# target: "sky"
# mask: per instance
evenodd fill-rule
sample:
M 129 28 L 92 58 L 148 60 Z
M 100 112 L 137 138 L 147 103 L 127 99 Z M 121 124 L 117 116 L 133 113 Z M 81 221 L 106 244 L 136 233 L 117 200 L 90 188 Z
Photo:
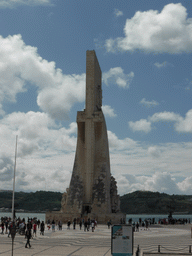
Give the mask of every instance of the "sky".
M 69 0 L 0 0 L 0 146 L 0 190 L 11 190 L 13 186 L 13 173 L 15 161 L 15 148 L 17 135 L 16 191 L 35 191 L 40 190 L 64 192 L 69 185 L 74 162 L 77 138 L 76 114 L 85 108 L 86 50 L 95 50 L 102 72 L 103 110 L 107 125 L 109 144 L 111 171 L 117 182 L 118 194 L 123 195 L 137 190 L 156 191 L 171 194 L 192 194 L 192 169 L 191 165 L 192 147 L 192 6 L 191 1 L 144 0 L 109 0 L 99 1 L 85 0 L 81 1 Z

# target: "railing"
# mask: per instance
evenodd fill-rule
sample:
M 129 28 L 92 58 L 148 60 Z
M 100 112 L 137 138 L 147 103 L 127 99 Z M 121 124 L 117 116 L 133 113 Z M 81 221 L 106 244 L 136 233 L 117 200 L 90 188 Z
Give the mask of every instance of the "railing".
M 142 255 L 159 254 L 167 254 L 172 255 L 170 254 L 178 255 L 182 254 L 182 255 L 186 254 L 187 255 L 191 254 L 191 251 L 192 245 L 190 245 L 182 247 L 176 247 L 170 248 L 172 247 L 167 247 L 160 245 L 158 245 L 157 250 L 158 251 L 154 251 L 154 247 L 153 245 L 153 249 L 152 248 L 148 248 L 149 250 L 147 253 L 147 251 L 143 251 Z M 138 245 L 135 256 L 140 256 L 140 252 L 139 245 Z M 151 249 L 152 249 L 151 251 L 150 249 Z

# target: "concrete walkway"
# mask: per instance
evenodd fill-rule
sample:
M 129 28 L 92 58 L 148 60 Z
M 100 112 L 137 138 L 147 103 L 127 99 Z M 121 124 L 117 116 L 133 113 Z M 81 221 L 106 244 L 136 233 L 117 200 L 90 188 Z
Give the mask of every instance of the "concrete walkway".
M 29 256 L 37 255 L 44 256 L 54 255 L 75 256 L 111 256 L 111 230 L 106 227 L 108 226 L 99 225 L 94 232 L 84 232 L 83 230 L 79 230 L 78 226 L 76 230 L 67 230 L 64 224 L 62 231 L 57 230 L 54 232 L 46 230 L 44 236 L 40 236 L 39 230 L 37 233 L 37 237 L 31 240 L 32 248 L 25 248 L 26 239 L 24 239 L 24 236 L 16 235 L 14 243 L 14 256 L 20 256 L 24 255 Z M 182 255 L 189 252 L 189 245 L 192 245 L 191 232 L 191 225 L 177 225 L 173 226 L 157 226 L 151 227 L 147 230 L 142 229 L 138 232 L 134 232 L 134 248 L 136 248 L 138 244 L 142 252 L 157 253 L 158 249 L 158 245 L 161 245 L 161 252 L 169 252 L 182 253 Z M 7 235 L 0 235 L 0 255 L 6 256 L 11 255 L 12 243 L 12 239 L 7 237 Z
M 150 227 L 149 230 L 141 229 L 140 232 L 135 232 L 134 234 L 135 246 L 138 245 L 141 249 L 141 254 L 153 256 L 151 255 L 158 255 L 156 254 L 151 254 L 154 253 L 158 253 L 158 249 L 159 249 L 161 254 L 164 253 L 168 253 L 165 255 L 176 255 L 180 253 L 180 255 L 184 255 L 189 254 L 189 246 L 192 246 L 191 229 L 191 225 L 187 224 L 189 225 L 157 225 L 153 227 Z

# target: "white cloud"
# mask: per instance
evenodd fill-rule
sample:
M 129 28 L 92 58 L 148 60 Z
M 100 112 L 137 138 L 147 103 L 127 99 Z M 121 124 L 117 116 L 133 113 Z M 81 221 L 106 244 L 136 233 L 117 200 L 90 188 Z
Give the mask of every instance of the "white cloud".
M 146 133 L 147 133 L 151 131 L 151 122 L 150 122 L 145 119 L 141 119 L 141 120 L 134 122 L 132 121 L 128 122 L 129 126 L 134 132 L 137 131 L 142 131 Z
M 160 149 L 159 151 L 158 147 L 154 146 L 150 146 L 148 149 L 148 154 L 154 157 L 159 157 L 160 155 Z
M 0 8 L 12 8 L 18 5 L 31 5 L 29 6 L 38 5 L 50 5 L 52 2 L 52 0 L 0 0 Z
M 159 122 L 174 122 L 174 127 L 175 131 L 180 132 L 188 133 L 192 133 L 192 109 L 191 108 L 186 114 L 185 118 L 184 118 L 178 114 L 177 114 L 173 112 L 168 112 L 166 111 L 153 114 L 150 118 L 149 116 L 148 119 L 142 119 L 138 121 L 134 122 L 132 121 L 128 122 L 130 128 L 134 131 L 145 131 L 146 133 L 151 131 L 151 127 L 152 123 Z
M 190 110 L 186 113 L 186 114 L 185 118 L 181 118 L 178 120 L 180 121 L 175 123 L 175 127 L 176 131 L 181 132 L 187 132 L 185 133 L 190 132 L 191 134 L 192 130 L 192 109 Z
M 169 173 L 165 172 L 161 173 L 157 172 L 156 173 L 152 175 L 153 176 L 147 179 L 146 180 L 144 184 L 145 190 L 154 191 L 164 192 L 170 194 L 177 194 L 180 192 L 178 187 L 173 178 Z
M 111 151 L 115 152 L 113 151 L 129 150 L 134 148 L 137 147 L 137 142 L 129 138 L 128 138 L 122 139 L 124 140 L 118 139 L 119 138 L 115 135 L 116 134 L 110 131 L 108 131 L 108 136 L 110 151 Z
M 173 64 L 166 61 L 165 61 L 161 63 L 157 62 L 153 64 L 158 68 L 158 69 L 170 67 L 174 67 L 174 65 Z
M 69 129 L 64 128 L 60 128 L 46 113 L 34 112 L 31 111 L 27 113 L 13 113 L 0 120 L 0 130 L 2 145 L 0 152 L 3 154 L 3 152 L 9 152 L 9 149 L 14 140 L 15 135 L 17 134 L 19 139 L 19 156 L 22 156 L 30 154 L 34 152 L 38 154 L 39 149 L 42 154 L 48 154 L 49 151 L 56 149 L 70 152 L 75 150 L 76 140 L 73 136 L 76 132 L 76 124 L 72 123 L 69 127 Z
M 15 135 L 18 134 L 18 152 L 16 178 L 16 190 L 33 191 L 41 189 L 43 190 L 64 191 L 69 185 L 74 162 L 77 134 L 77 126 L 75 122 L 71 123 L 68 128 L 63 128 L 55 124 L 54 120 L 50 118 L 48 114 L 31 111 L 27 113 L 13 113 L 4 117 L 0 121 L 0 139 L 1 143 L 0 152 L 0 186 L 6 189 L 11 189 L 14 163 Z M 158 145 L 146 145 L 128 138 L 119 139 L 114 132 L 108 131 L 110 154 L 111 170 L 117 181 L 118 189 L 121 194 L 131 192 L 140 189 L 159 191 L 169 193 L 181 193 L 190 192 L 188 182 L 191 182 L 186 179 L 191 169 L 192 143 L 166 143 Z M 177 184 L 173 179 L 182 173 L 183 177 L 182 184 Z
M 116 41 L 119 39 L 113 40 L 111 37 L 109 40 L 108 38 L 105 42 L 105 48 L 106 48 L 108 52 L 114 52 L 112 53 L 116 52 L 117 48 Z
M 190 176 L 186 178 L 181 182 L 178 182 L 178 186 L 181 191 L 186 194 L 191 194 L 192 192 L 192 176 Z
M 10 157 L 4 156 L 2 155 L 4 154 L 1 154 L 0 165 L 1 181 L 6 182 L 4 181 L 9 181 L 10 179 L 10 177 L 13 173 L 13 167 L 14 165 L 12 159 L 8 158 Z
M 134 77 L 134 73 L 132 72 L 128 73 L 130 74 L 125 74 L 123 69 L 120 67 L 114 67 L 116 68 L 111 68 L 108 72 L 104 72 L 103 75 L 103 81 L 106 85 L 113 84 L 117 84 L 119 87 L 128 88 Z
M 182 120 L 182 117 L 178 114 L 173 113 L 175 112 L 169 112 L 166 111 L 162 112 L 156 113 L 151 117 L 148 119 L 152 122 L 167 121 L 176 121 L 178 122 Z
M 55 119 L 62 119 L 68 117 L 68 113 L 75 102 L 83 102 L 85 98 L 85 74 L 77 75 L 64 75 L 60 69 L 56 69 L 55 62 L 49 62 L 38 55 L 37 48 L 25 45 L 20 35 L 14 35 L 6 38 L 0 37 L 1 50 L 0 51 L 0 74 L 1 78 L 0 85 L 0 113 L 5 114 L 2 108 L 2 103 L 6 101 L 12 102 L 16 102 L 16 96 L 17 94 L 25 91 L 25 85 L 28 83 L 38 87 L 38 92 L 37 103 L 41 109 Z
M 187 52 L 192 50 L 192 20 L 187 17 L 187 11 L 185 7 L 180 3 L 175 4 L 171 3 L 164 6 L 163 10 L 160 13 L 156 10 L 151 10 L 142 12 L 138 10 L 135 14 L 131 19 L 127 19 L 125 24 L 124 31 L 125 37 L 121 37 L 114 39 L 111 38 L 107 40 L 105 46 L 108 52 L 110 51 L 113 52 L 117 50 L 128 51 L 132 51 L 138 49 L 142 51 L 151 52 L 160 52 L 174 53 Z
M 113 108 L 110 107 L 112 106 L 107 105 L 103 105 L 102 108 L 103 112 L 105 116 L 114 117 L 118 116 L 116 115 Z
M 169 173 L 165 172 L 155 172 L 153 175 L 149 176 L 139 175 L 141 176 L 131 175 L 120 175 L 122 174 L 117 175 L 117 183 L 119 186 L 119 191 L 118 191 L 121 195 L 139 190 L 150 191 L 156 192 L 157 191 L 162 193 L 173 194 L 181 194 L 187 190 L 184 191 L 180 188 L 181 184 L 175 182 L 175 178 Z M 186 180 L 184 180 L 183 183 L 186 183 Z
M 158 68 L 166 67 L 167 66 L 167 62 L 166 61 L 162 63 L 155 62 L 157 63 L 154 63 L 154 65 Z
M 70 177 L 70 173 L 72 170 L 76 145 L 76 123 L 71 123 L 68 128 L 62 128 L 54 123 L 47 113 L 33 112 L 31 111 L 27 113 L 13 113 L 6 116 L 0 120 L 0 139 L 1 143 L 0 152 L 0 187 L 4 187 L 4 189 L 11 189 L 14 157 L 15 149 L 15 136 L 18 135 L 18 148 L 16 186 L 16 190 L 34 190 L 45 189 L 45 181 L 48 184 L 47 189 L 52 190 L 64 191 L 64 186 L 69 186 Z M 60 175 L 65 177 L 65 182 L 59 181 L 50 182 L 53 173 L 58 170 L 60 170 Z M 39 177 L 37 182 L 35 176 Z
M 192 147 L 192 143 L 163 143 L 155 145 L 147 145 L 144 143 L 133 141 L 127 138 L 122 140 L 118 139 L 113 133 L 110 135 L 108 131 L 109 138 L 111 169 L 114 176 L 118 176 L 119 174 L 124 175 L 130 174 L 140 176 L 144 174 L 150 177 L 156 172 L 166 172 L 171 173 L 174 177 L 179 176 L 188 177 L 191 170 L 191 161 Z
M 123 16 L 123 12 L 117 9 L 116 10 L 115 8 L 114 13 L 116 17 Z
M 174 65 L 173 64 L 166 61 L 162 62 L 164 63 L 161 63 L 157 62 L 153 64 L 159 69 L 167 67 L 174 67 Z
M 159 103 L 158 102 L 154 100 L 150 101 L 148 101 L 144 98 L 140 101 L 140 105 L 141 104 L 147 107 L 153 107 L 159 105 Z
M 43 88 L 39 93 L 37 99 L 37 103 L 43 111 L 49 113 L 52 118 L 63 119 L 67 119 L 68 117 L 68 113 L 73 105 L 77 102 L 83 102 L 85 98 L 85 74 L 81 74 L 83 75 L 63 75 L 61 80 L 56 84 L 46 88 Z

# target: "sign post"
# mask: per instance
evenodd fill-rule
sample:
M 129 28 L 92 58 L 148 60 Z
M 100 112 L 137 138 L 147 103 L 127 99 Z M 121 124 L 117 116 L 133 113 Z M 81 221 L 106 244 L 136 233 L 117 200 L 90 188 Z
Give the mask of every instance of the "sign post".
M 121 225 L 113 225 L 111 231 L 111 254 L 114 256 L 132 256 L 133 254 L 133 229 L 131 225 L 123 225 L 119 224 Z

